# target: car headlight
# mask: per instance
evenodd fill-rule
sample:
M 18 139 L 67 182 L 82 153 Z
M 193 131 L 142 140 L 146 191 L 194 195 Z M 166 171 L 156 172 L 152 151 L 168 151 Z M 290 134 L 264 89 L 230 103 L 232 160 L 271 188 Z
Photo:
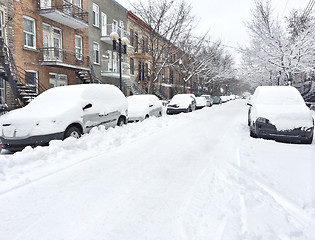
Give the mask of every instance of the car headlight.
M 261 123 L 270 123 L 268 119 L 262 117 L 258 117 L 256 120 L 256 122 Z

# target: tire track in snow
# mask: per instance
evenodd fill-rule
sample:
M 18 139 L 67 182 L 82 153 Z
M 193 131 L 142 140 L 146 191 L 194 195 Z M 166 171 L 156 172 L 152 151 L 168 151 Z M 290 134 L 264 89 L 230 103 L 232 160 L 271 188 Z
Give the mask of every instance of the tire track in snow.
M 293 222 L 289 219 L 292 219 L 298 222 L 302 227 L 301 231 L 307 235 L 314 236 L 315 233 L 313 229 L 315 229 L 315 219 L 311 216 L 306 213 L 303 209 L 296 204 L 279 193 L 277 191 L 258 180 L 254 178 L 251 174 L 243 170 L 240 165 L 236 166 L 230 163 L 226 163 L 240 176 L 238 178 L 243 180 L 238 182 L 239 186 L 238 185 L 239 189 L 246 189 L 246 185 L 254 185 L 256 189 L 264 196 L 268 198 L 279 206 L 280 206 L 283 211 L 283 213 L 287 215 L 287 220 Z M 248 230 L 246 222 L 246 207 L 245 202 L 244 195 L 240 194 L 241 205 L 242 219 L 242 233 L 246 234 Z M 238 184 L 234 182 L 233 184 Z M 238 159 L 238 163 L 240 162 Z

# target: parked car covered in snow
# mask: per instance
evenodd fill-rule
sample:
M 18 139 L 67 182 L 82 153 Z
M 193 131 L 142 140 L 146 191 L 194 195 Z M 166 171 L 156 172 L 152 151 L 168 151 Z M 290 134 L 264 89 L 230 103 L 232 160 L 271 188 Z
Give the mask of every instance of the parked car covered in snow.
M 221 102 L 224 103 L 229 101 L 230 100 L 229 96 L 220 96 Z
M 314 121 L 311 115 L 310 110 L 306 105 L 300 93 L 296 88 L 289 86 L 261 86 L 256 89 L 254 94 L 248 103 L 249 107 L 248 116 L 248 124 L 250 128 L 250 136 L 289 142 L 304 143 L 308 144 L 312 143 L 314 127 Z
M 199 109 L 210 106 L 209 103 L 205 97 L 196 97 L 196 109 Z
M 219 97 L 221 96 L 214 96 L 213 99 L 213 104 L 221 104 L 222 102 L 221 98 Z
M 205 106 L 210 107 L 213 105 L 213 97 L 212 99 L 211 95 L 201 95 L 201 97 L 205 97 L 207 100 L 207 105 Z
M 104 125 L 106 128 L 121 125 L 127 122 L 127 100 L 123 93 L 116 87 L 112 85 L 102 84 L 86 84 L 80 85 L 63 86 L 49 89 L 41 94 L 23 108 L 14 110 L 2 116 L 0 119 L 2 130 L 0 138 L 3 148 L 12 151 L 22 150 L 26 146 L 32 146 L 45 145 L 50 141 L 54 139 L 62 140 L 70 136 L 78 138 L 83 134 L 89 132 L 94 126 Z
M 194 94 L 176 94 L 178 95 L 174 95 L 167 107 L 167 114 L 176 114 L 184 112 L 190 112 L 195 110 L 196 108 L 196 98 Z
M 162 115 L 162 102 L 155 95 L 147 94 L 143 94 L 139 95 L 135 95 L 129 96 L 127 97 L 128 105 L 128 122 L 135 122 L 142 121 L 147 118 L 152 117 L 150 116 L 161 117 Z

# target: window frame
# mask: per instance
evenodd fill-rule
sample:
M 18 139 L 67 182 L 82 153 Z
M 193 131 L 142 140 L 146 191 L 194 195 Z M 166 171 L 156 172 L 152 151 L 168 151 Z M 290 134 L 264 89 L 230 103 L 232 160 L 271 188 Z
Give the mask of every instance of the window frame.
M 83 61 L 83 40 L 82 36 L 78 35 L 75 35 L 75 54 L 76 60 Z M 78 47 L 77 46 L 76 42 L 77 43 L 76 39 L 80 39 L 80 43 L 81 45 L 82 46 Z M 78 49 L 81 52 L 77 52 Z
M 98 5 L 94 3 L 93 4 L 93 8 L 92 6 L 93 14 L 93 26 L 95 27 L 99 27 L 99 14 L 100 16 L 99 11 L 99 5 Z
M 36 26 L 35 19 L 32 18 L 25 15 L 23 15 L 23 31 L 24 39 L 24 43 L 23 43 L 25 48 L 37 49 L 36 48 Z M 24 19 L 32 22 L 34 32 L 29 32 L 24 29 Z M 27 36 L 29 35 L 33 36 L 33 46 L 27 45 L 26 36 Z M 28 35 L 25 35 L 26 34 Z
M 94 41 L 93 44 L 93 60 L 93 64 L 100 65 L 100 45 L 99 43 Z M 96 45 L 97 47 L 97 49 L 94 48 Z

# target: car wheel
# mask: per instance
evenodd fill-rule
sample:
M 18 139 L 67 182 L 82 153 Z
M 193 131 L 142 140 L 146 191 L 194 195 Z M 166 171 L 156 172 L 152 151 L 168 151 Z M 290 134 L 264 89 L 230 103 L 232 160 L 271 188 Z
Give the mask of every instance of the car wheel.
M 159 112 L 158 117 L 162 117 L 162 112 Z
M 72 137 L 77 138 L 77 139 L 81 137 L 81 133 L 79 129 L 77 127 L 73 126 L 69 127 L 68 127 L 65 132 L 64 136 L 64 140 L 65 139 L 69 137 Z
M 145 119 L 148 119 L 149 117 L 148 113 L 145 117 Z
M 117 122 L 117 126 L 123 126 L 125 123 L 125 121 L 123 117 L 119 117 L 118 121 Z

